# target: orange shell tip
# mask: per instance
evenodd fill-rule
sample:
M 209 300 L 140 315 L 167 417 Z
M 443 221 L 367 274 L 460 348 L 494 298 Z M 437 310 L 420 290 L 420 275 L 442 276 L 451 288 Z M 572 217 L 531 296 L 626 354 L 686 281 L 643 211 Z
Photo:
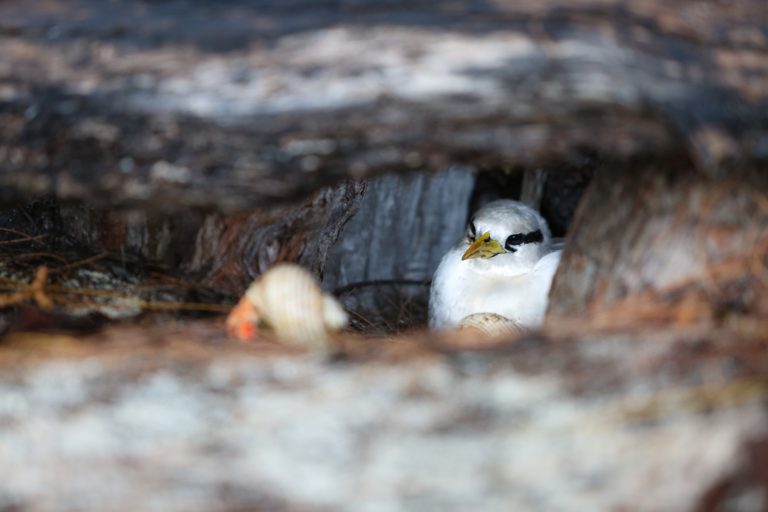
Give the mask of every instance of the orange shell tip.
M 244 342 L 248 342 L 252 341 L 256 338 L 257 330 L 255 326 L 250 322 L 244 321 L 237 324 L 235 328 L 235 337 L 240 341 Z

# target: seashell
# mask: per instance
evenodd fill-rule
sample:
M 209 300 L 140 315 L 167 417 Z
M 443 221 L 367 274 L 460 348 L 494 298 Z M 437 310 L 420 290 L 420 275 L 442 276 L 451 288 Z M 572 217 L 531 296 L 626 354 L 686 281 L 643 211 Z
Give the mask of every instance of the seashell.
M 458 326 L 458 330 L 463 331 L 477 331 L 489 337 L 505 337 L 514 336 L 525 332 L 526 330 L 516 322 L 505 317 L 494 313 L 475 313 L 467 316 L 462 319 Z
M 228 319 L 228 326 L 239 339 L 253 338 L 256 322 L 271 328 L 279 338 L 292 344 L 306 346 L 318 350 L 326 350 L 331 341 L 330 334 L 346 327 L 348 322 L 348 316 L 336 299 L 322 291 L 315 277 L 305 269 L 297 265 L 289 264 L 278 264 L 271 268 L 249 287 L 240 304 L 233 310 Z

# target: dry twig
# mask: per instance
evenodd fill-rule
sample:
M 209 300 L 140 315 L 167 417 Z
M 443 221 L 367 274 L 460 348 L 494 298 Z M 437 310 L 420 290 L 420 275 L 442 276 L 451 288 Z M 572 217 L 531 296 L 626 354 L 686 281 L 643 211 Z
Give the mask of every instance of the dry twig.
M 47 310 L 52 308 L 54 304 L 46 292 L 46 286 L 48 278 L 48 268 L 45 266 L 39 266 L 36 271 L 33 281 L 25 288 L 10 294 L 0 294 L 0 307 L 8 307 L 22 304 L 32 299 L 42 309 Z

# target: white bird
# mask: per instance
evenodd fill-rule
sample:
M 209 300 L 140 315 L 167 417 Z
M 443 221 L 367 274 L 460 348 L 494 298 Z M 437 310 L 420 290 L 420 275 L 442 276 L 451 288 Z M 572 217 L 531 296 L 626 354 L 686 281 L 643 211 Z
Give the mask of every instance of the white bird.
M 469 225 L 466 236 L 442 258 L 433 278 L 429 306 L 429 323 L 431 328 L 449 328 L 457 326 L 467 315 L 478 313 L 495 313 L 513 321 L 523 328 L 534 328 L 541 325 L 547 306 L 551 282 L 560 260 L 561 250 L 554 251 L 550 230 L 544 218 L 533 209 L 520 202 L 512 200 L 497 200 L 486 205 L 476 212 Z

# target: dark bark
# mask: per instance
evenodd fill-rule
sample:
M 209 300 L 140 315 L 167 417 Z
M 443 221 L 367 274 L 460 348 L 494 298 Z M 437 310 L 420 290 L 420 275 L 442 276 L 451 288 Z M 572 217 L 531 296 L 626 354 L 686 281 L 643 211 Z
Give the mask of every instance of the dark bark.
M 237 295 L 242 293 L 247 285 L 265 270 L 276 262 L 287 261 L 299 263 L 319 276 L 323 276 L 329 252 L 337 241 L 350 218 L 357 212 L 358 204 L 365 190 L 364 184 L 357 182 L 349 182 L 337 187 L 321 190 L 305 203 L 293 207 L 275 208 L 269 211 L 237 215 L 210 215 L 199 228 L 194 250 L 183 266 L 186 271 L 204 277 L 202 282 L 210 286 Z
M 440 259 L 463 235 L 469 214 L 468 208 L 475 181 L 474 173 L 468 168 L 457 168 L 434 174 L 421 172 L 403 176 L 387 176 L 370 180 L 365 193 L 359 203 L 359 209 L 327 256 L 323 287 L 339 295 L 346 308 L 352 312 L 354 324 L 367 332 L 392 332 L 426 324 L 426 318 L 429 284 Z

